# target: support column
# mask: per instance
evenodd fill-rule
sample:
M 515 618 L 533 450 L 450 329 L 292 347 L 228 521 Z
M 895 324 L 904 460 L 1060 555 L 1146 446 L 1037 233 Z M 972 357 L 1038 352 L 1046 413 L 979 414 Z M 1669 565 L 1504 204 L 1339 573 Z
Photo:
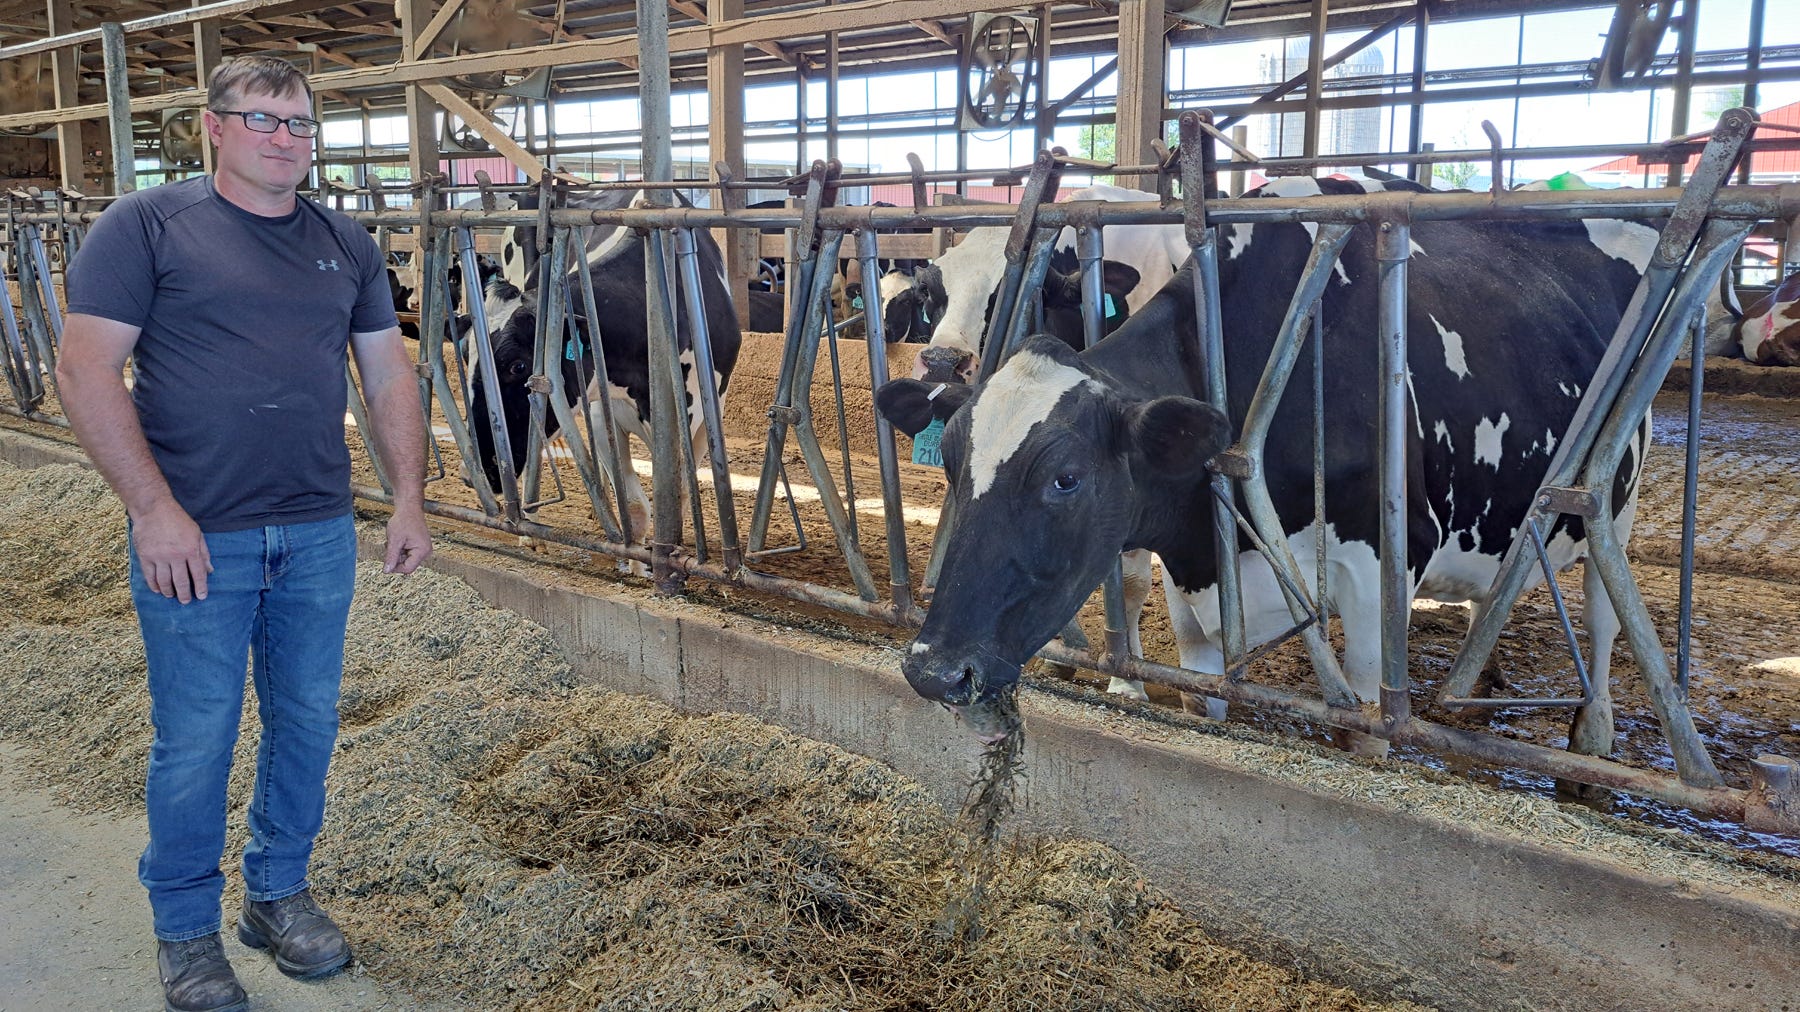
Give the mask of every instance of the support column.
M 204 92 L 211 73 L 222 61 L 219 21 L 214 18 L 194 23 L 193 38 L 196 69 L 196 87 Z M 215 151 L 210 142 L 202 139 L 203 170 L 210 173 L 214 170 Z M 191 6 L 199 6 L 209 0 L 191 0 Z
M 1157 159 L 1150 141 L 1162 136 L 1166 77 L 1165 22 L 1165 0 L 1123 0 L 1119 5 L 1119 83 L 1117 103 L 1115 158 L 1122 165 L 1145 164 Z M 1119 178 L 1121 185 L 1139 185 L 1141 181 L 1134 176 L 1122 174 Z
M 71 121 L 57 124 L 57 148 L 60 177 L 64 185 L 87 193 L 81 136 L 84 121 Z M 78 106 L 79 50 L 74 47 L 62 47 L 51 51 L 50 56 L 54 88 L 54 102 L 58 108 Z M 47 8 L 48 36 L 53 37 L 68 34 L 76 30 L 70 0 L 49 0 Z
M 1324 68 L 1324 47 L 1328 14 L 1328 0 L 1314 0 L 1312 20 L 1308 51 L 1308 68 L 1304 104 L 1304 120 L 1303 157 L 1311 158 L 1318 155 Z
M 1428 0 L 1417 0 L 1414 22 L 1414 38 L 1408 149 L 1409 153 L 1417 154 L 1425 150 L 1422 139 L 1424 79 L 1430 11 Z M 1407 173 L 1410 179 L 1430 185 L 1431 167 L 1428 163 L 1422 168 L 1417 162 L 1408 166 Z
M 121 195 L 135 190 L 135 160 L 132 142 L 129 101 L 128 68 L 125 57 L 123 29 L 118 22 L 102 23 L 102 43 L 107 96 L 109 129 L 112 146 L 112 194 Z
M 707 58 L 709 163 L 725 163 L 740 177 L 749 174 L 744 155 L 744 49 L 741 44 L 710 47 Z M 748 299 L 744 296 L 758 255 L 756 233 L 740 229 L 715 230 L 715 238 L 724 254 L 728 289 L 732 293 L 740 327 L 747 328 L 749 320 Z M 743 17 L 743 0 L 714 0 L 706 6 L 709 25 L 735 20 Z M 741 209 L 748 203 L 746 190 L 720 190 L 720 206 L 726 210 Z
M 415 183 L 438 171 L 440 162 L 439 131 L 437 125 L 438 106 L 419 82 L 406 85 L 406 107 L 408 119 L 409 175 Z M 419 51 L 416 42 L 423 28 L 433 17 L 434 0 L 396 0 L 400 16 L 403 62 L 410 62 L 428 55 Z

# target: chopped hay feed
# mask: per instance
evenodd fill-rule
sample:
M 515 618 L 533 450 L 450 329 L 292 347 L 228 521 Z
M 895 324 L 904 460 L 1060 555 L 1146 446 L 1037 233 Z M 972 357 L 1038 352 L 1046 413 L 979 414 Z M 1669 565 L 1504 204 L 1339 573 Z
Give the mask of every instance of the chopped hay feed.
M 312 878 L 374 976 L 471 1007 L 555 1009 L 1352 1009 L 1388 1007 L 1215 945 L 1113 850 L 1088 841 L 1000 840 L 1005 790 L 1016 754 L 999 756 L 975 833 L 944 814 L 921 787 L 880 764 L 738 715 L 685 716 L 658 702 L 581 687 L 544 629 L 484 605 L 465 584 L 428 571 L 400 579 L 360 566 L 342 701 L 343 727 Z M 33 754 L 36 774 L 82 808 L 138 806 L 148 737 L 141 651 L 123 590 L 123 517 L 96 476 L 68 467 L 25 472 L 0 463 L 0 493 L 13 506 L 0 521 L 0 688 L 12 701 L 0 733 Z M 979 933 L 944 932 L 945 913 L 967 893 L 958 857 L 984 850 Z M 242 844 L 241 813 L 254 738 L 254 708 L 247 708 L 232 791 L 232 852 Z

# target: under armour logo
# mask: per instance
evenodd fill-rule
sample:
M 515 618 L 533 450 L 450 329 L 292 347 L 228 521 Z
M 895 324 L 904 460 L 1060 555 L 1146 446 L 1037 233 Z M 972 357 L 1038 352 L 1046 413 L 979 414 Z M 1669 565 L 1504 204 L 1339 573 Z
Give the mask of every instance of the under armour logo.
M 336 271 L 340 270 L 338 262 L 334 259 L 329 260 L 319 259 L 315 261 L 320 271 Z

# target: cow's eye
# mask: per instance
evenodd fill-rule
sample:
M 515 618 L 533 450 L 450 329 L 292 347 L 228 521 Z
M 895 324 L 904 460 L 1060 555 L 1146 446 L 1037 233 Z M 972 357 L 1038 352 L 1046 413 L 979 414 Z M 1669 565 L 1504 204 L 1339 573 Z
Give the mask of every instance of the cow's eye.
M 1053 481 L 1053 487 L 1056 492 L 1065 494 L 1073 492 L 1080 488 L 1081 482 L 1080 476 L 1074 474 L 1066 473 L 1057 476 Z

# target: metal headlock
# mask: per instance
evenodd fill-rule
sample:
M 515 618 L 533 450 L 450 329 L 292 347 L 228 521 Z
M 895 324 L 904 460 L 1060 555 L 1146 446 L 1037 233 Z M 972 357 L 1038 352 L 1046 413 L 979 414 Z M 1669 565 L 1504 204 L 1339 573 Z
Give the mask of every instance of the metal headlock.
M 851 515 L 855 504 L 844 502 L 818 439 L 811 401 L 814 370 L 829 308 L 830 286 L 844 232 L 843 228 L 818 228 L 820 210 L 836 197 L 838 162 L 814 161 L 804 198 L 802 220 L 795 246 L 799 256 L 791 283 L 791 310 L 756 500 L 749 545 L 752 559 L 764 551 L 776 480 L 783 480 L 780 466 L 790 428 L 796 440 L 858 594 L 866 601 L 879 600 L 879 591 L 864 556 Z
M 1597 217 L 1667 220 L 1658 249 L 1547 474 L 1445 687 L 1448 705 L 1587 706 L 1597 694 L 1540 547 L 1563 523 L 1611 516 L 1614 475 L 1675 352 L 1691 340 L 1690 325 L 1707 283 L 1753 220 L 1800 214 L 1800 187 L 1722 186 L 1754 123 L 1741 109 L 1724 116 L 1685 190 L 1445 193 L 1232 201 L 1208 197 L 1218 165 L 1204 113 L 1183 114 L 1181 145 L 1153 169 L 1180 175 L 1181 203 L 1047 204 L 1064 159 L 1046 152 L 1027 171 L 1024 206 L 954 205 L 871 208 L 835 208 L 831 166 L 815 164 L 800 207 L 753 211 L 672 207 L 499 209 L 486 185 L 482 208 L 442 208 L 442 195 L 469 190 L 421 180 L 417 206 L 347 212 L 374 229 L 415 229 L 421 266 L 420 399 L 438 406 L 481 508 L 427 502 L 430 513 L 650 566 L 665 590 L 695 576 L 907 627 L 918 625 L 892 427 L 876 417 L 890 578 L 884 600 L 862 557 L 848 471 L 844 498 L 815 431 L 810 393 L 821 340 L 837 342 L 825 312 L 833 263 L 848 232 L 867 277 L 877 277 L 878 233 L 903 228 L 1009 227 L 1007 277 L 981 351 L 990 375 L 1039 317 L 1035 299 L 1056 233 L 1076 229 L 1086 341 L 1100 336 L 1105 226 L 1183 222 L 1192 257 L 1201 390 L 1215 406 L 1227 411 L 1217 225 L 1312 222 L 1317 239 L 1233 446 L 1213 460 L 1212 497 L 1225 664 L 1216 674 L 1158 665 L 1130 656 L 1130 619 L 1117 566 L 1106 582 L 1107 640 L 1090 652 L 1052 643 L 1042 656 L 1415 746 L 1653 798 L 1762 829 L 1800 829 L 1800 769 L 1784 757 L 1764 756 L 1749 772 L 1750 790 L 1726 789 L 1697 738 L 1686 702 L 1699 392 L 1691 393 L 1680 642 L 1673 674 L 1609 523 L 1589 524 L 1592 566 L 1616 607 L 1676 759 L 1679 779 L 1603 759 L 1432 724 L 1408 710 L 1405 619 L 1411 607 L 1394 520 L 1405 503 L 1396 408 L 1403 408 L 1405 256 L 1413 222 L 1450 219 L 1557 220 Z M 1259 463 L 1274 411 L 1312 337 L 1314 523 L 1324 516 L 1322 311 L 1318 302 L 1353 226 L 1367 223 L 1377 237 L 1381 447 L 1382 711 L 1359 709 L 1327 639 L 1330 593 L 1322 538 L 1311 561 L 1292 557 Z M 773 226 L 798 232 L 788 329 L 748 543 L 740 545 L 718 391 L 699 382 L 697 404 L 711 461 L 718 542 L 708 541 L 685 417 L 677 334 L 687 334 L 700 377 L 715 372 L 701 293 L 697 228 Z M 652 340 L 654 530 L 636 530 L 625 488 L 634 481 L 609 398 L 566 389 L 562 362 L 592 355 L 597 389 L 609 390 L 592 275 L 573 266 L 593 225 L 634 228 L 644 235 Z M 58 251 L 70 258 L 106 200 L 22 193 L 7 202 L 3 242 L 20 284 L 19 310 L 0 310 L 2 411 L 40 418 L 59 347 L 61 311 L 50 285 Z M 527 458 L 512 458 L 470 229 L 536 225 L 547 256 L 563 264 L 562 283 L 546 285 L 533 363 Z M 1549 699 L 1478 701 L 1464 699 L 1524 587 L 1541 578 L 1548 582 L 1581 691 Z M 751 571 L 745 560 L 807 545 L 792 490 L 785 491 L 799 544 L 767 549 L 768 518 L 789 477 L 781 459 L 791 426 L 857 585 L 854 593 Z M 1255 683 L 1245 674 L 1272 646 L 1246 649 L 1238 558 L 1253 549 L 1267 558 L 1287 605 L 1320 679 L 1320 692 L 1298 695 Z M 599 530 L 543 525 L 523 512 L 535 500 L 546 419 L 553 414 L 566 435 Z M 471 314 L 471 369 L 446 354 L 451 270 L 461 270 Z M 865 319 L 873 385 L 887 380 L 880 300 L 870 300 Z M 489 427 L 500 469 L 500 488 L 489 488 L 475 449 L 475 424 Z M 683 484 L 693 511 L 694 551 L 680 550 Z M 485 418 L 469 417 L 475 372 L 490 405 Z M 940 544 L 955 522 L 949 502 L 937 528 Z M 365 499 L 392 501 L 383 487 L 358 486 Z M 723 545 L 723 559 L 708 560 L 707 545 Z
M 1709 207 L 1735 165 L 1756 121 L 1750 110 L 1734 109 L 1722 115 L 1695 171 L 1667 221 L 1651 261 L 1553 459 L 1536 502 L 1534 516 L 1588 515 L 1589 566 L 1596 566 L 1622 624 L 1683 781 L 1708 787 L 1724 783 L 1699 737 L 1684 696 L 1668 673 L 1667 659 L 1610 523 L 1612 487 L 1622 456 L 1668 372 L 1683 335 L 1713 278 L 1753 225 L 1742 221 L 1708 220 Z M 1527 523 L 1514 539 L 1489 591 L 1487 607 L 1475 618 L 1440 693 L 1439 702 L 1450 707 L 1511 705 L 1511 700 L 1488 701 L 1470 698 L 1470 689 L 1497 642 L 1499 633 L 1529 582 L 1537 528 Z M 1592 690 L 1584 684 L 1584 706 Z

